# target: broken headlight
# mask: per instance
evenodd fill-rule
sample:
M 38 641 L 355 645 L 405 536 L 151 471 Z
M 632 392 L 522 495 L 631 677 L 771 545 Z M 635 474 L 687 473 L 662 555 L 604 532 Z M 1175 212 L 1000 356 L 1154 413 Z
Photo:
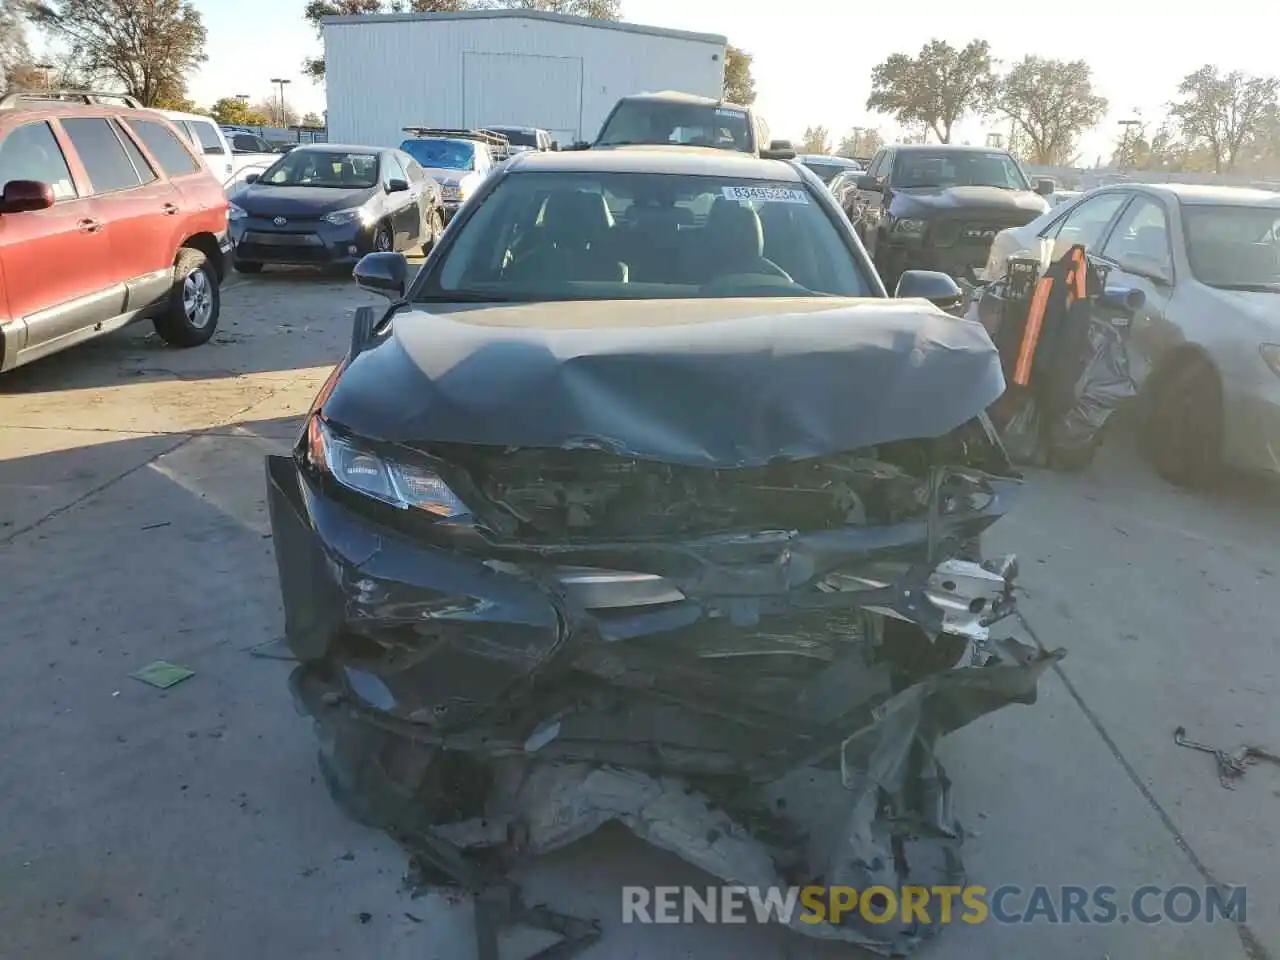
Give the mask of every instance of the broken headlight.
M 471 512 L 439 476 L 424 466 L 400 460 L 367 448 L 350 438 L 339 434 L 319 416 L 313 415 L 309 422 L 306 437 L 306 457 L 312 467 L 325 473 L 345 488 L 405 510 L 416 509 L 444 519 L 457 519 Z

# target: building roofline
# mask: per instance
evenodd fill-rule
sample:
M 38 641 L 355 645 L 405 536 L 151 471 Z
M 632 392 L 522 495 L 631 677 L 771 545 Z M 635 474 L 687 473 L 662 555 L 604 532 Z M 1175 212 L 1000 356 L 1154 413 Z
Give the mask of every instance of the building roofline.
M 535 10 L 475 10 L 467 11 L 432 13 L 400 13 L 325 17 L 322 22 L 326 25 L 376 24 L 380 23 L 493 19 L 515 19 L 538 20 L 570 25 L 718 44 L 727 45 L 726 36 L 617 21 L 610 21 Z

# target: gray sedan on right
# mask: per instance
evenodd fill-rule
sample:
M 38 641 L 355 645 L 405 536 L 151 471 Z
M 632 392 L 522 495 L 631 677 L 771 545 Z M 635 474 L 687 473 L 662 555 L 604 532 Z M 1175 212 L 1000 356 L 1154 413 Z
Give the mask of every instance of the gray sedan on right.
M 1129 328 L 1128 351 L 1132 375 L 1140 387 L 1143 444 L 1158 473 L 1175 484 L 1194 487 L 1211 481 L 1223 465 L 1280 475 L 1280 193 L 1242 188 L 1180 184 L 1125 184 L 1092 191 L 1017 230 L 1035 235 L 997 237 L 986 279 L 995 280 L 1010 255 L 1038 257 L 1044 266 L 1075 244 L 1084 244 L 1091 257 L 1108 271 L 1108 285 L 1141 290 L 1146 300 Z

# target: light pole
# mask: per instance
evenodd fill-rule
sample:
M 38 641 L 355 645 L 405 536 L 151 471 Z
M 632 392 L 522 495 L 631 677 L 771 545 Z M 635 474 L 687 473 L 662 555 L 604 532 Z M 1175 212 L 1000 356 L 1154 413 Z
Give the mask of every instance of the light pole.
M 1134 126 L 1138 125 L 1142 122 L 1137 118 L 1117 121 L 1124 129 L 1120 151 L 1120 172 L 1123 172 L 1130 163 L 1129 150 L 1129 146 L 1131 131 Z
M 279 98 L 277 108 L 277 119 L 279 127 L 285 127 L 287 118 L 285 110 L 285 85 L 291 83 L 291 80 L 284 78 L 271 78 L 270 82 L 279 86 Z

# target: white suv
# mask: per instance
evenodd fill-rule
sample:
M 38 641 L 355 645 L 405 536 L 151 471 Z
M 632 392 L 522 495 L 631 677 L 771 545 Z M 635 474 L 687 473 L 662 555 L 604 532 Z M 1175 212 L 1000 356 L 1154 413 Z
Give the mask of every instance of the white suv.
M 232 133 L 230 142 L 227 134 L 208 116 L 160 109 L 161 114 L 171 121 L 194 148 L 225 188 L 229 189 L 248 172 L 260 172 L 280 157 L 262 138 L 250 133 Z

